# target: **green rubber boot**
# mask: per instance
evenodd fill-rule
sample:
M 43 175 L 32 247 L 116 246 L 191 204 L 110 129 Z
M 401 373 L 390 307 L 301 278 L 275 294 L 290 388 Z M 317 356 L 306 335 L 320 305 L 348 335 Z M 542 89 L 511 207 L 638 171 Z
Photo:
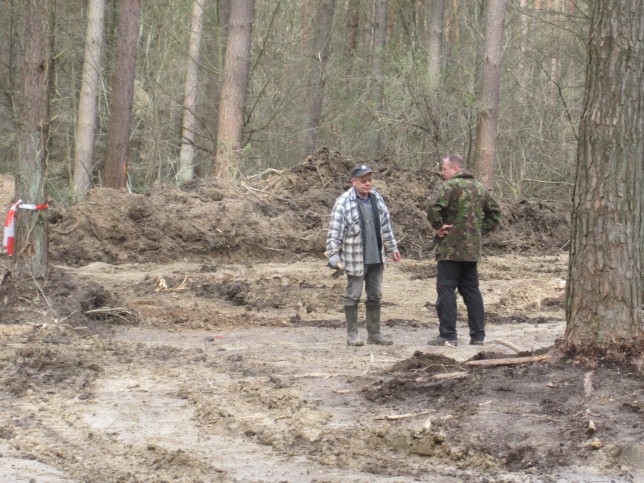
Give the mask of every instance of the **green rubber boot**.
M 348 334 L 347 343 L 348 346 L 363 346 L 364 342 L 358 338 L 358 307 L 355 305 L 351 306 L 344 306 L 345 317 L 347 325 L 347 330 Z
M 380 306 L 366 306 L 366 322 L 368 334 L 367 344 L 386 345 L 393 345 L 393 340 L 383 337 L 380 332 L 380 320 L 381 310 Z

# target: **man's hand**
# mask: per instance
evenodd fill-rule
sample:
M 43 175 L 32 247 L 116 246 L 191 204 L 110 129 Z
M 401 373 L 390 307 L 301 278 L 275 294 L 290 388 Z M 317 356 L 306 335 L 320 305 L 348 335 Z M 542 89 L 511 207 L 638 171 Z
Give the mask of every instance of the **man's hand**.
M 335 254 L 330 257 L 329 256 L 328 265 L 332 268 L 339 268 L 338 265 L 341 261 L 339 254 Z
M 398 263 L 401 259 L 401 255 L 399 251 L 397 251 L 393 253 L 391 259 L 392 257 L 393 262 Z
M 453 224 L 448 225 L 444 224 L 437 232 L 437 236 L 441 238 L 448 234 L 449 230 L 453 227 Z

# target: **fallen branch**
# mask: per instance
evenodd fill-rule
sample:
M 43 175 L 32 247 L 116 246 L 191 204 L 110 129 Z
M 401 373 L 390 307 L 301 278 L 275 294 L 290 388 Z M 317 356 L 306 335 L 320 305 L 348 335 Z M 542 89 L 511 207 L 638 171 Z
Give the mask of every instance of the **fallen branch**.
M 584 397 L 588 397 L 592 394 L 593 390 L 592 383 L 593 371 L 590 371 L 585 373 L 584 378 Z
M 269 173 L 282 174 L 284 170 L 278 170 L 273 168 L 269 168 L 267 169 L 254 175 L 249 176 L 245 177 L 248 179 L 252 179 L 259 178 Z
M 186 274 L 183 280 L 180 284 L 175 287 L 169 287 L 166 282 L 164 278 L 160 278 L 156 280 L 155 287 L 156 285 L 155 292 L 158 292 L 162 290 L 167 291 L 180 291 L 188 289 L 188 283 L 190 280 Z
M 487 366 L 510 365 L 537 362 L 545 360 L 551 357 L 549 354 L 543 354 L 541 355 L 512 358 L 508 358 L 480 360 L 469 361 L 465 363 L 465 365 L 472 366 Z
M 469 375 L 469 373 L 461 371 L 457 371 L 459 372 L 455 372 L 440 374 L 436 374 L 431 377 L 434 379 L 446 380 L 449 379 L 458 379 L 467 378 Z
M 425 415 L 429 413 L 429 412 L 430 411 L 426 410 L 418 413 L 414 413 L 398 415 L 393 415 L 377 416 L 373 419 L 375 420 L 397 420 L 416 417 Z
M 302 240 L 307 240 L 313 236 L 316 236 L 320 234 L 321 232 L 325 230 L 326 229 L 321 229 L 314 233 L 310 234 L 305 237 L 298 237 Z
M 319 373 L 310 373 L 308 374 L 300 374 L 292 375 L 291 377 L 298 379 L 299 378 L 322 378 L 326 379 L 339 376 L 339 374 Z
M 281 201 L 286 201 L 285 199 L 271 192 L 249 186 L 241 182 L 241 186 L 246 189 L 252 192 L 257 192 L 267 194 L 272 196 Z
M 34 273 L 30 273 L 32 279 L 38 290 L 47 304 L 49 308 L 54 315 L 56 318 L 57 316 L 56 312 L 50 303 L 43 289 L 41 288 L 33 274 Z
M 524 350 L 516 345 L 508 341 L 501 339 L 496 339 L 494 342 L 501 345 L 505 346 L 513 350 L 518 353 L 524 352 Z

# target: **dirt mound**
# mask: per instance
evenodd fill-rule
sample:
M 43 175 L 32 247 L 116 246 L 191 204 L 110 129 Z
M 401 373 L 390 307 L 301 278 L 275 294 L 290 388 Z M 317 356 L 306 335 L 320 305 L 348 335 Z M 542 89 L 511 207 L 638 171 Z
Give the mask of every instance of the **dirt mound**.
M 0 283 L 0 296 L 3 300 L 1 322 L 8 324 L 28 323 L 36 327 L 45 327 L 49 324 L 79 327 L 84 330 L 97 330 L 115 324 L 135 324 L 139 322 L 139 315 L 130 309 L 125 308 L 111 293 L 98 283 L 79 279 L 72 274 L 58 269 L 53 269 L 46 280 L 27 280 L 13 281 L 9 276 L 9 262 L 4 258 L 0 264 L 0 270 L 6 275 Z M 32 320 L 47 320 L 47 323 L 39 324 Z
M 597 449 L 604 447 L 610 458 L 616 459 L 636 441 L 641 439 L 641 404 L 625 396 L 639 394 L 643 380 L 642 372 L 633 370 L 632 359 L 603 365 L 589 372 L 586 357 L 560 357 L 553 354 L 548 361 L 537 364 L 478 368 L 473 372 L 464 364 L 444 356 L 417 351 L 411 358 L 396 363 L 390 370 L 392 377 L 385 382 L 379 381 L 362 389 L 363 396 L 369 401 L 380 404 L 403 400 L 408 407 L 432 407 L 427 433 L 440 435 L 455 448 L 467 448 L 464 461 L 476 454 L 485 454 L 511 471 L 530 470 L 540 474 L 554 466 L 599 464 Z M 478 353 L 472 360 L 503 358 L 510 361 L 508 354 Z M 407 443 L 410 452 L 418 435 L 414 434 Z M 618 394 L 623 398 L 620 405 L 610 404 Z M 471 424 L 476 425 L 478 431 L 471 431 Z M 594 386 L 591 381 L 602 381 Z
M 85 200 L 67 210 L 52 208 L 50 214 L 50 250 L 52 261 L 73 266 L 81 266 L 97 260 L 113 264 L 154 261 L 159 263 L 201 257 L 249 262 L 258 260 L 291 261 L 307 256 L 323 257 L 329 213 L 337 196 L 350 187 L 349 172 L 356 162 L 352 159 L 324 149 L 289 170 L 273 170 L 235 185 L 222 184 L 212 180 L 194 180 L 182 190 L 157 185 L 145 194 L 134 194 L 108 189 L 93 189 Z M 388 159 L 372 163 L 376 172 L 376 188 L 387 200 L 403 257 L 420 259 L 432 257 L 433 233 L 424 213 L 424 201 L 439 179 L 432 166 L 422 166 L 413 170 L 401 169 Z M 569 236 L 568 213 L 547 205 L 522 202 L 503 205 L 504 219 L 502 229 L 485 241 L 488 254 L 498 250 L 518 252 L 558 252 L 566 247 Z

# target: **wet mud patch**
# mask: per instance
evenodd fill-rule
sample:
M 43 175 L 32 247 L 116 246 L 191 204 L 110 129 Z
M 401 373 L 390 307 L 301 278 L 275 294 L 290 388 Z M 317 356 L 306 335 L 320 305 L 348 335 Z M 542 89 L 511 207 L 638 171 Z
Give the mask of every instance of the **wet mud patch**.
M 387 327 L 398 327 L 421 328 L 426 328 L 428 324 L 417 320 L 409 319 L 404 319 L 390 318 L 385 320 L 383 325 Z
M 28 392 L 62 392 L 73 391 L 80 399 L 89 398 L 91 382 L 97 378 L 102 372 L 101 366 L 91 357 L 78 352 L 67 337 L 54 335 L 39 342 L 34 341 L 21 343 L 17 342 L 11 344 L 16 350 L 12 357 L 4 364 L 0 373 L 0 379 L 3 390 L 15 396 L 21 396 Z
M 416 351 L 411 358 L 398 362 L 386 372 L 395 375 L 389 380 L 382 379 L 362 389 L 361 393 L 367 400 L 380 403 L 392 400 L 407 400 L 421 394 L 425 396 L 450 393 L 450 388 L 457 383 L 454 379 L 443 376 L 453 374 L 465 374 L 462 365 L 454 360 L 442 355 L 424 353 L 420 351 Z
M 540 305 L 540 309 L 544 311 L 557 311 L 564 310 L 565 306 L 565 297 L 563 291 L 559 296 L 553 297 L 545 297 L 541 300 Z
M 507 315 L 502 315 L 492 311 L 486 311 L 486 324 L 492 325 L 521 324 L 529 324 L 534 325 L 550 323 L 560 323 L 563 319 L 560 317 L 556 317 L 532 314 L 530 315 L 523 313 L 515 313 Z
M 641 416 L 641 402 L 644 374 L 630 363 L 605 365 L 592 369 L 577 359 L 563 357 L 552 352 L 548 360 L 533 363 L 471 366 L 467 362 L 459 363 L 446 356 L 416 352 L 410 359 L 399 362 L 383 373 L 381 379 L 362 389 L 361 395 L 374 404 L 387 405 L 393 402 L 409 407 L 430 408 L 425 426 L 435 433 L 443 435 L 447 446 L 466 448 L 470 454 L 488 455 L 506 471 L 546 471 L 550 468 L 580 465 L 618 465 L 619 454 L 626 448 L 637 446 L 644 435 L 644 421 Z M 471 361 L 510 360 L 523 354 L 512 356 L 502 353 L 480 352 Z
M 293 326 L 306 327 L 334 328 L 345 328 L 345 323 L 344 319 L 335 319 L 327 320 L 319 319 L 303 320 L 299 314 L 296 314 L 289 319 L 289 321 Z
M 190 288 L 197 297 L 208 298 L 215 297 L 228 302 L 235 306 L 240 306 L 250 311 L 259 312 L 269 309 L 292 309 L 296 312 L 300 311 L 309 314 L 338 304 L 338 295 L 322 283 L 302 278 L 276 275 L 271 277 L 261 277 L 257 278 L 241 274 L 237 277 L 227 276 L 222 280 L 209 277 L 191 281 Z
M 411 280 L 423 280 L 432 278 L 436 278 L 437 274 L 437 267 L 436 262 L 432 260 L 430 262 L 411 265 L 406 265 L 401 268 L 402 271 L 409 274 Z
M 108 328 L 112 325 L 134 325 L 140 323 L 140 318 L 136 311 L 128 307 L 99 283 L 80 279 L 74 275 L 63 270 L 52 268 L 47 280 L 31 279 L 15 280 L 6 272 L 0 287 L 2 322 L 10 324 L 28 323 L 33 325 L 52 324 L 92 331 L 99 331 Z

